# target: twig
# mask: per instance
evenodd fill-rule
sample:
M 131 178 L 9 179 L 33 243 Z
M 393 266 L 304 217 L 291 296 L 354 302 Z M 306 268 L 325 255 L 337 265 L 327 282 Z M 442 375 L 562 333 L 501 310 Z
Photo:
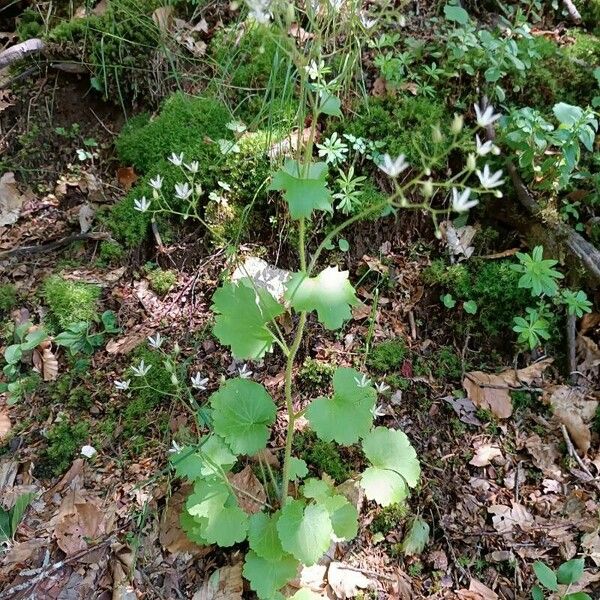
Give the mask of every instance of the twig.
M 574 314 L 568 314 L 566 323 L 567 331 L 568 362 L 570 382 L 572 385 L 576 385 L 578 381 L 577 371 L 576 350 L 576 318 Z
M 0 53 L 0 68 L 2 68 L 20 60 L 31 54 L 38 53 L 42 51 L 45 47 L 44 43 L 41 39 L 33 38 L 12 46 Z
M 417 331 L 415 319 L 413 311 L 412 310 L 408 312 L 408 316 L 411 333 L 411 338 L 414 340 L 418 339 L 417 338 Z
M 586 465 L 583 462 L 581 458 L 577 452 L 573 444 L 565 425 L 561 423 L 561 430 L 568 449 L 569 456 L 575 459 L 583 471 L 589 476 L 592 483 L 600 490 L 600 485 L 597 480 L 598 478 L 593 476 Z
M 564 5 L 573 21 L 577 23 L 581 21 L 581 15 L 572 1 L 573 0 L 562 0 L 563 5 Z
M 111 240 L 110 233 L 100 232 L 89 232 L 67 236 L 49 243 L 29 246 L 22 246 L 6 251 L 0 253 L 0 260 L 24 254 L 35 254 L 48 252 L 77 241 L 92 240 L 96 241 L 105 240 Z

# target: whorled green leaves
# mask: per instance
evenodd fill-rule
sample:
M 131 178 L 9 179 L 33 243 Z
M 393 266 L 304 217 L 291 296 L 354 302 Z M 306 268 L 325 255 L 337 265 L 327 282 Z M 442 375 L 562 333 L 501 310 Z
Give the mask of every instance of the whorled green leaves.
M 334 441 L 341 444 L 350 445 L 355 443 L 370 432 L 373 421 L 372 411 L 376 401 L 376 390 L 369 385 L 362 386 L 362 375 L 354 369 L 346 368 L 338 368 L 335 373 L 333 379 L 334 393 L 332 398 L 320 397 L 312 401 L 306 411 L 306 416 L 312 428 L 320 439 L 327 442 Z
M 409 488 L 413 488 L 417 485 L 420 475 L 420 465 L 415 451 L 407 437 L 402 431 L 390 429 L 383 427 L 377 427 L 363 438 L 362 446 L 364 454 L 371 464 L 363 473 L 360 483 L 364 490 L 367 498 L 385 506 L 402 501 L 408 496 Z
M 315 277 L 309 277 L 303 272 L 294 274 L 287 284 L 285 297 L 296 311 L 316 311 L 320 322 L 328 329 L 333 330 L 341 328 L 344 322 L 351 317 L 351 308 L 360 304 L 354 289 L 348 280 L 348 271 L 341 271 L 336 267 L 328 267 Z
M 310 218 L 313 210 L 332 212 L 332 198 L 331 193 L 327 187 L 327 164 L 322 162 L 303 164 L 291 159 L 287 159 L 281 169 L 274 174 L 269 190 L 283 191 L 284 198 L 288 204 L 290 214 L 293 219 Z
M 215 433 L 222 437 L 235 454 L 253 454 L 265 448 L 269 436 L 270 426 L 274 421 L 276 413 L 276 405 L 264 387 L 260 384 L 244 378 L 229 379 L 217 392 L 211 395 L 210 401 L 213 411 L 213 425 Z
M 266 352 L 271 351 L 275 338 L 268 326 L 271 321 L 284 312 L 283 307 L 264 289 L 252 287 L 252 283 L 248 278 L 240 280 L 239 284 L 231 283 L 225 283 L 214 293 L 212 309 L 216 315 L 213 332 L 222 344 L 230 346 L 234 356 L 241 359 L 260 359 Z

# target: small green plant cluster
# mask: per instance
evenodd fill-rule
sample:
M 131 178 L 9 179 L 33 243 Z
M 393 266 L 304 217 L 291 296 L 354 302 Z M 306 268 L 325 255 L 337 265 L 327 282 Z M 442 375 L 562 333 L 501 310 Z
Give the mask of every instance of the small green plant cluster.
M 90 356 L 99 348 L 104 345 L 106 334 L 115 334 L 120 332 L 117 322 L 116 315 L 111 311 L 106 311 L 100 316 L 100 325 L 86 321 L 81 321 L 70 323 L 65 330 L 53 338 L 54 343 L 58 345 L 69 349 L 71 355 L 83 354 Z
M 151 289 L 161 296 L 165 295 L 173 288 L 177 281 L 177 275 L 175 271 L 169 270 L 164 270 L 160 268 L 154 268 L 147 271 L 147 276 Z
M 337 443 L 320 440 L 312 431 L 299 433 L 294 439 L 293 450 L 299 459 L 305 461 L 310 470 L 315 472 L 319 477 L 328 476 L 340 485 L 352 476 L 352 470 L 343 456 L 343 450 Z
M 48 431 L 47 436 L 48 446 L 38 466 L 37 472 L 38 476 L 47 477 L 54 475 L 59 475 L 69 468 L 73 460 L 79 453 L 82 447 L 88 441 L 90 433 L 90 425 L 88 421 L 80 421 L 74 424 L 64 420 L 57 423 Z
M 584 574 L 584 568 L 585 564 L 584 559 L 572 559 L 560 565 L 556 571 L 553 570 L 544 563 L 537 561 L 533 564 L 533 569 L 539 584 L 532 589 L 532 600 L 544 600 L 544 598 L 558 598 L 561 600 L 592 600 L 592 597 L 583 591 L 571 592 L 572 587 L 580 581 Z
M 332 378 L 335 372 L 335 366 L 330 364 L 327 362 L 310 358 L 306 358 L 299 372 L 299 381 L 304 385 L 312 389 L 319 389 L 327 387 L 331 384 Z
M 367 357 L 367 364 L 370 368 L 379 373 L 386 373 L 396 371 L 402 366 L 402 362 L 408 356 L 408 349 L 404 340 L 400 338 L 387 340 L 374 345 Z
M 16 286 L 7 282 L 6 284 L 0 284 L 0 316 L 6 315 L 13 309 L 17 306 L 18 300 L 18 292 Z
M 73 322 L 93 322 L 98 320 L 98 301 L 101 291 L 100 286 L 67 280 L 57 274 L 45 280 L 42 287 L 42 297 L 48 308 L 49 321 L 52 327 L 59 330 L 67 329 Z
M 565 277 L 554 268 L 558 261 L 551 259 L 543 259 L 543 246 L 536 246 L 531 254 L 523 253 L 517 253 L 518 264 L 511 266 L 515 271 L 521 274 L 518 284 L 519 288 L 530 290 L 532 297 L 538 299 L 537 306 L 526 308 L 526 317 L 518 316 L 513 319 L 513 329 L 518 335 L 518 342 L 522 345 L 533 349 L 541 345 L 551 337 L 550 325 L 554 318 L 554 311 L 563 306 L 569 315 L 580 317 L 585 313 L 591 312 L 592 306 L 583 290 L 575 291 L 560 287 L 559 281 Z
M 379 533 L 385 536 L 394 530 L 397 530 L 404 522 L 408 516 L 408 510 L 406 504 L 402 503 L 396 503 L 379 509 L 372 522 L 370 528 L 373 533 Z

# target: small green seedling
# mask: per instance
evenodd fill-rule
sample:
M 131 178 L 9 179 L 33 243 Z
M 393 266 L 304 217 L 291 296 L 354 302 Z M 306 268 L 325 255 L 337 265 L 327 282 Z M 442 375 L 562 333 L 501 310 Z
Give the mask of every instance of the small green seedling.
M 563 600 L 592 600 L 592 597 L 583 591 L 571 592 L 571 588 L 580 581 L 584 573 L 584 559 L 572 559 L 560 565 L 556 572 L 540 561 L 535 562 L 533 566 L 533 570 L 540 585 L 536 585 L 532 590 L 532 596 L 533 600 L 543 600 L 546 598 L 557 597 Z M 546 597 L 546 590 L 552 594 Z

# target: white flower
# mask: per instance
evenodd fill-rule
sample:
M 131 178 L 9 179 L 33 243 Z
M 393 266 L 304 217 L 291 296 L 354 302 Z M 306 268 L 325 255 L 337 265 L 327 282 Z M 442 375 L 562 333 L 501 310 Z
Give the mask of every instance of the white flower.
M 503 184 L 502 175 L 502 170 L 499 170 L 492 174 L 488 164 L 484 165 L 483 173 L 479 170 L 476 172 L 481 184 L 484 188 L 489 189 L 499 186 Z
M 137 367 L 131 367 L 132 371 L 136 377 L 143 377 L 148 373 L 151 368 L 151 365 L 146 365 L 143 359 L 142 359 Z
M 363 388 L 367 387 L 371 384 L 371 380 L 367 378 L 367 377 L 364 373 L 361 378 L 359 378 L 355 377 L 354 379 L 358 387 Z
M 247 128 L 245 124 L 243 122 L 234 120 L 226 124 L 226 128 L 233 131 L 237 133 L 243 133 Z
M 128 389 L 130 385 L 130 380 L 125 380 L 123 381 L 119 380 L 115 380 L 114 383 L 115 387 L 119 390 L 123 391 Z
M 198 173 L 199 169 L 200 166 L 198 161 L 193 161 L 192 163 L 184 165 L 189 172 L 194 174 Z
M 152 188 L 158 191 L 162 188 L 163 183 L 163 179 L 159 173 L 154 179 L 150 179 L 149 183 Z
M 201 374 L 198 371 L 191 379 L 192 387 L 199 390 L 203 391 L 207 389 L 207 384 L 209 380 L 208 378 L 203 378 Z
M 459 191 L 455 188 L 452 188 L 452 209 L 457 212 L 461 213 L 466 212 L 478 204 L 478 200 L 469 200 L 471 189 L 466 187 L 459 195 Z
M 184 158 L 184 154 L 182 153 L 178 155 L 174 153 L 172 153 L 172 154 L 168 159 L 170 162 L 176 166 L 181 166 L 183 163 Z
M 84 445 L 81 449 L 80 453 L 85 457 L 91 459 L 97 452 L 95 448 L 93 446 L 89 445 Z
M 150 336 L 147 338 L 149 344 L 152 349 L 159 349 L 163 343 L 163 339 L 160 333 L 158 331 L 154 336 Z
M 379 168 L 388 175 L 393 178 L 397 177 L 400 173 L 407 169 L 409 165 L 408 165 L 403 154 L 399 155 L 397 158 L 393 159 L 387 153 L 382 157 L 382 162 L 379 164 Z
M 245 364 L 240 368 L 238 368 L 238 373 L 240 378 L 244 379 L 248 379 L 252 376 L 253 372 L 248 368 L 246 364 Z
M 223 189 L 228 192 L 232 191 L 231 190 L 231 186 L 227 183 L 222 181 L 218 181 L 217 184 Z
M 377 19 L 370 19 L 368 13 L 365 11 L 361 11 L 360 14 L 360 19 L 362 24 L 365 29 L 370 29 L 376 25 L 377 21 Z
M 259 23 L 264 24 L 268 23 L 271 17 L 270 9 L 271 0 L 246 0 L 246 3 L 249 7 L 251 16 Z
M 151 204 L 151 201 L 147 200 L 145 196 L 140 199 L 134 199 L 134 208 L 136 211 L 143 212 L 141 213 L 146 212 L 149 208 Z
M 337 132 L 334 132 L 331 137 L 326 139 L 322 144 L 317 144 L 317 148 L 319 149 L 318 154 L 321 157 L 325 157 L 325 162 L 330 163 L 334 165 L 345 160 L 348 149 L 347 145 L 338 137 Z
M 318 64 L 314 59 L 308 64 L 304 68 L 310 79 L 318 79 L 325 65 L 324 61 L 322 59 Z
M 494 146 L 493 141 L 488 140 L 483 143 L 481 141 L 479 135 L 476 135 L 476 149 L 477 155 L 482 156 L 482 157 L 493 151 Z
M 170 450 L 169 448 L 168 453 L 175 454 L 180 452 L 182 448 L 176 441 L 172 440 L 172 444 Z
M 190 185 L 187 182 L 183 184 L 179 183 L 175 185 L 175 193 L 176 197 L 182 200 L 186 200 L 191 196 L 192 192 Z
M 386 412 L 382 405 L 377 405 L 379 406 L 375 406 L 371 409 L 371 413 L 375 419 L 376 418 L 381 417 L 386 415 Z
M 476 113 L 476 121 L 479 126 L 483 128 L 493 123 L 502 116 L 499 114 L 494 114 L 494 110 L 493 106 L 489 105 L 482 111 L 478 104 L 474 104 L 474 108 Z
M 375 388 L 379 394 L 382 394 L 390 390 L 390 386 L 388 386 L 385 382 L 381 382 L 377 384 L 376 384 Z

